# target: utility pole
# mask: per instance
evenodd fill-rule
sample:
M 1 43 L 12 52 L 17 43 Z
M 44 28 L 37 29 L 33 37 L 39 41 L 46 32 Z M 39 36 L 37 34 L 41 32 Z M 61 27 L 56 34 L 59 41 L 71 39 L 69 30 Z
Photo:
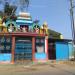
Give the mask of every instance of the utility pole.
M 74 13 L 73 9 L 75 6 L 73 4 L 73 0 L 70 0 L 70 11 L 71 19 L 71 23 L 72 35 L 72 41 L 73 47 L 74 57 L 74 61 L 75 59 L 75 27 L 74 23 L 75 25 L 74 20 Z

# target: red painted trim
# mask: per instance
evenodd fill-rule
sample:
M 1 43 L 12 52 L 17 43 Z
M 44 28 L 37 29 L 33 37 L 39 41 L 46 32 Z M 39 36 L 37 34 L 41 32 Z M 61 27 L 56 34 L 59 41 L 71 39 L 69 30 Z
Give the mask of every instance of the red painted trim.
M 32 60 L 35 61 L 35 55 L 34 57 L 35 53 L 35 37 L 32 37 Z
M 9 35 L 16 36 L 35 36 L 33 37 L 38 36 L 44 37 L 46 35 L 44 34 L 40 34 L 27 32 L 26 33 L 20 32 L 14 32 L 16 33 L 12 32 L 14 33 L 0 33 L 1 37 L 2 35 L 9 36 Z
M 12 50 L 11 48 L 12 52 L 12 59 L 11 63 L 14 64 L 14 56 L 15 44 L 15 38 L 16 37 L 12 36 Z

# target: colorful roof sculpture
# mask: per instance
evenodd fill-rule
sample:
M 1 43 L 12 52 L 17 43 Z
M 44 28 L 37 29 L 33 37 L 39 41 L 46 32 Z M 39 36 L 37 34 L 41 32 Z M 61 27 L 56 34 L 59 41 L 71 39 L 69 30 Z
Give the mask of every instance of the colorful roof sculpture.
M 0 18 L 0 27 L 6 27 L 4 22 L 2 22 L 2 18 Z
M 2 19 L 0 17 L 0 27 L 3 26 L 2 23 Z
M 16 21 L 17 25 L 29 25 L 29 26 L 33 24 L 32 17 L 31 19 L 30 13 L 22 12 L 20 12 L 18 17 Z

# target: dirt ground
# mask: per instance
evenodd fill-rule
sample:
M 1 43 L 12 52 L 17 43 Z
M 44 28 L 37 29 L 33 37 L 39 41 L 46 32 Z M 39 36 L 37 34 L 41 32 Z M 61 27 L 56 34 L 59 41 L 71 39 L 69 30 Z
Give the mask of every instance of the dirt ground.
M 0 75 L 75 75 L 75 65 L 67 64 L 63 64 L 59 63 L 61 64 L 57 63 L 58 64 L 54 63 L 46 63 L 42 64 L 38 63 L 40 64 L 27 64 L 29 65 L 25 64 L 0 64 Z

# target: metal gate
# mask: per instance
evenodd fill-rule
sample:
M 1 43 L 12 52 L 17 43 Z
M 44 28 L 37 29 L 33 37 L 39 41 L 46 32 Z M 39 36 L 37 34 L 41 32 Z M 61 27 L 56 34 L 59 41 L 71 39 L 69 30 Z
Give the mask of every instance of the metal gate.
M 31 38 L 27 37 L 26 38 L 24 37 L 17 37 L 16 40 L 15 55 L 15 61 L 20 61 L 31 60 L 32 58 L 32 43 Z

